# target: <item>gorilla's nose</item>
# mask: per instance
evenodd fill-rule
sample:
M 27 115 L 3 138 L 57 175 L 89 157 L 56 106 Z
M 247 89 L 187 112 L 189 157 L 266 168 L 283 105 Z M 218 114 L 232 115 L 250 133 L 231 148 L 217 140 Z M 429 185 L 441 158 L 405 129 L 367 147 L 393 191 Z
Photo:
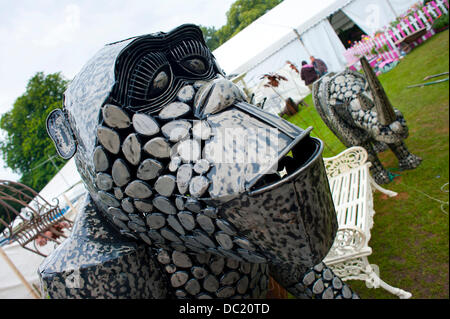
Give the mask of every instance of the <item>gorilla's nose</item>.
M 234 104 L 234 103 L 246 100 L 245 95 L 240 88 L 230 81 L 222 77 L 219 77 L 202 86 L 196 94 L 194 101 L 194 114 L 197 118 L 201 119 L 205 118 L 209 114 L 215 114 Z

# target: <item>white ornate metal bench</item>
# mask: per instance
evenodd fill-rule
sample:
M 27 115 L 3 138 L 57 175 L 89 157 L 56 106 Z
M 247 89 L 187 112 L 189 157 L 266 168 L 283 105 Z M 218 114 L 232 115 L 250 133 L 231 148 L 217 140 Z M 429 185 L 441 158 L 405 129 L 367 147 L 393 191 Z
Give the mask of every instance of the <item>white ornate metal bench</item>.
M 324 159 L 326 169 L 338 219 L 339 228 L 333 246 L 323 262 L 335 271 L 334 272 L 344 280 L 364 280 L 369 288 L 382 288 L 403 299 L 411 298 L 412 294 L 401 289 L 390 286 L 382 280 L 376 272 L 375 267 L 368 262 L 368 256 L 372 254 L 372 249 L 369 245 L 374 213 L 372 191 L 377 190 L 391 197 L 398 194 L 385 189 L 376 184 L 370 175 L 369 170 L 371 163 L 367 161 L 368 157 L 366 150 L 361 147 L 350 147 L 336 156 Z

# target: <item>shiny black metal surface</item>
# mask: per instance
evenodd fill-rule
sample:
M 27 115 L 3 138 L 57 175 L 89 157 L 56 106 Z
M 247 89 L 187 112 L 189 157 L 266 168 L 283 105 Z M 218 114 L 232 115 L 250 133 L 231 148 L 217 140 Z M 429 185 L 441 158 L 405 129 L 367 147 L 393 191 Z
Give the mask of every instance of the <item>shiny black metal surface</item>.
M 181 298 L 259 298 L 266 294 L 270 265 L 288 264 L 302 274 L 322 260 L 331 246 L 338 226 L 322 159 L 322 142 L 309 136 L 310 129 L 304 130 L 247 103 L 245 95 L 236 85 L 225 79 L 213 56 L 206 46 L 199 28 L 192 25 L 183 25 L 170 32 L 147 35 L 107 45 L 94 56 L 74 79 L 65 94 L 65 111 L 68 115 L 68 122 L 78 144 L 75 157 L 78 169 L 89 191 L 92 202 L 86 204 L 99 213 L 120 233 L 149 247 L 152 260 L 158 265 L 168 292 L 151 292 L 153 296 Z M 54 252 L 54 259 L 67 259 L 68 249 Z M 48 285 L 59 286 L 51 282 L 61 277 L 44 277 Z M 274 269 L 272 275 L 280 280 L 286 275 Z M 49 295 L 56 298 L 64 296 L 55 288 Z M 79 251 L 75 258 L 84 258 L 85 251 Z M 41 274 L 45 274 L 50 262 L 41 268 Z

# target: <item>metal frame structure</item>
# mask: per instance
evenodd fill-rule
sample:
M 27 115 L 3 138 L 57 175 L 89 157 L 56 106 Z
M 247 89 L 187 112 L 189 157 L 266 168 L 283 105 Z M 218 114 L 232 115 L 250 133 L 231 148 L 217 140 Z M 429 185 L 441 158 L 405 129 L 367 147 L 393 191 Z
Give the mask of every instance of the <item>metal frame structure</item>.
M 63 221 L 69 225 L 69 229 L 73 227 L 73 222 L 64 217 L 60 207 L 58 205 L 58 200 L 55 198 L 55 204 L 51 204 L 31 188 L 21 183 L 5 180 L 0 180 L 0 208 L 6 212 L 7 220 L 0 218 L 0 223 L 4 225 L 5 229 L 2 234 L 9 242 L 18 242 L 22 247 L 39 255 L 46 257 L 37 246 L 35 239 L 40 236 L 59 245 L 60 243 L 59 237 L 66 238 L 66 235 L 55 228 L 54 226 Z M 23 208 L 19 211 L 11 205 L 18 202 Z M 18 218 L 22 220 L 18 225 L 14 226 L 14 221 Z M 49 230 L 56 238 L 44 234 Z M 33 242 L 33 248 L 28 247 L 30 242 Z

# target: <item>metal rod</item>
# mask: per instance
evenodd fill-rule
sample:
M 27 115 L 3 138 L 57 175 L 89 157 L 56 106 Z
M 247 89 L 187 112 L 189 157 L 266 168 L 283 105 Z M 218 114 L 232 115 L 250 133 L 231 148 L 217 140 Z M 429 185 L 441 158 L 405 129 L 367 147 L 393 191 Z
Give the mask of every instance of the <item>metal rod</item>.
M 66 195 L 64 192 L 63 196 L 66 202 L 70 208 L 70 212 L 71 211 L 75 212 L 76 215 L 78 213 L 76 208 L 74 207 L 72 203 Z
M 390 8 L 394 14 L 395 18 L 399 17 L 398 16 L 398 15 L 395 10 L 390 1 L 391 0 L 386 0 Z
M 56 164 L 53 160 L 53 157 L 50 157 L 50 155 L 48 155 L 49 159 L 55 168 L 57 173 L 59 173 L 60 170 Z M 70 187 L 71 186 L 66 179 L 62 173 L 60 175 L 62 179 L 63 179 L 67 186 L 68 187 Z
M 425 83 L 413 85 L 406 87 L 408 88 L 419 87 L 431 85 L 439 83 L 448 81 L 450 79 L 448 78 L 440 80 L 439 80 Z
M 13 189 L 18 193 L 23 194 L 25 189 L 26 190 L 29 191 L 32 195 L 38 198 L 47 204 L 47 205 L 52 206 L 52 205 L 43 198 L 33 189 L 23 184 L 6 180 L 0 180 L 0 185 L 4 187 L 6 187 L 13 190 L 12 186 L 16 187 Z M 17 187 L 21 187 L 20 191 Z
M 0 246 L 0 254 L 13 271 L 22 283 L 30 293 L 35 299 L 40 299 L 40 298 L 36 293 L 32 287 L 27 281 L 25 278 L 12 261 L 3 250 Z
M 297 30 L 297 29 L 294 28 L 293 31 L 296 35 L 301 44 L 307 53 L 309 57 L 310 55 L 311 57 L 311 54 L 304 44 L 301 38 L 301 36 Z
M 5 202 L 2 200 L 6 200 L 15 202 L 23 206 L 28 208 L 33 211 L 35 216 L 39 215 L 39 213 L 29 205 L 20 200 L 17 199 L 11 196 L 8 196 L 9 194 L 4 193 L 0 191 L 0 195 L 7 195 L 4 197 L 0 197 L 0 204 L 13 210 L 14 213 L 18 216 L 20 216 L 20 212 L 19 212 L 15 209 L 9 205 Z
M 447 75 L 450 73 L 448 72 L 445 72 L 437 74 L 433 75 L 427 76 L 423 79 L 425 81 L 432 78 L 438 77 L 443 75 Z
M 49 159 L 46 160 L 38 165 L 30 169 L 32 170 L 36 169 L 43 165 L 49 161 Z M 56 155 L 53 155 L 52 158 L 56 157 Z

